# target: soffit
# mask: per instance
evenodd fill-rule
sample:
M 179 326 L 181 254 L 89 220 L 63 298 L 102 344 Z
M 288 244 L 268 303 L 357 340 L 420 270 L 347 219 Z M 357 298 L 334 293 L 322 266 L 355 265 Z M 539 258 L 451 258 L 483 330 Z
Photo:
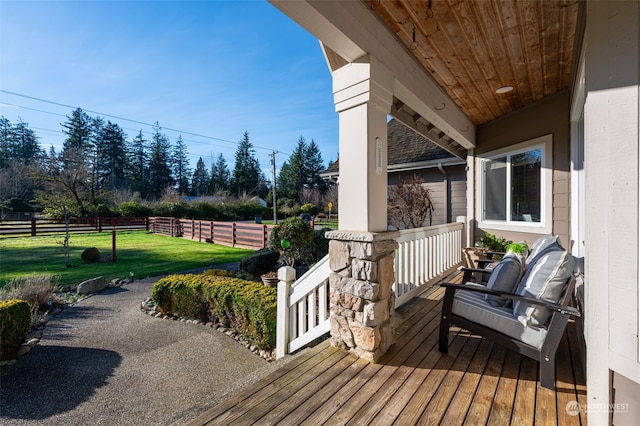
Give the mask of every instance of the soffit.
M 370 8 L 460 108 L 478 126 L 522 108 L 569 87 L 579 4 L 579 0 L 556 0 L 480 1 L 446 0 L 421 1 L 405 0 L 365 0 Z M 495 91 L 502 86 L 513 86 L 512 92 L 499 94 Z

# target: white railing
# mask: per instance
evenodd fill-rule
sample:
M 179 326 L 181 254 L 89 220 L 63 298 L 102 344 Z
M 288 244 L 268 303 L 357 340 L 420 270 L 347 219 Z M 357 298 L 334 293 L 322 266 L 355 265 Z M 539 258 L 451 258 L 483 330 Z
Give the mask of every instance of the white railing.
M 298 280 L 293 283 L 295 279 L 295 270 L 291 268 L 280 268 L 278 275 L 280 281 L 278 285 L 278 293 L 276 351 L 277 359 L 300 348 L 326 333 L 330 331 L 329 310 L 329 256 L 327 255 Z
M 400 235 L 396 240 L 399 244 L 395 259 L 395 282 L 393 286 L 396 296 L 395 306 L 398 307 L 407 302 L 430 286 L 436 283 L 443 276 L 451 273 L 462 264 L 462 249 L 464 224 L 459 222 L 429 227 L 399 231 Z
M 279 269 L 277 335 L 276 339 L 277 359 L 298 349 L 330 331 L 329 308 L 329 256 L 326 256 L 296 282 L 294 268 L 284 268 Z M 452 223 L 437 226 L 399 231 L 400 235 L 397 239 L 399 245 L 395 260 L 395 282 L 393 286 L 396 296 L 396 307 L 401 306 L 462 264 L 462 252 L 464 223 Z

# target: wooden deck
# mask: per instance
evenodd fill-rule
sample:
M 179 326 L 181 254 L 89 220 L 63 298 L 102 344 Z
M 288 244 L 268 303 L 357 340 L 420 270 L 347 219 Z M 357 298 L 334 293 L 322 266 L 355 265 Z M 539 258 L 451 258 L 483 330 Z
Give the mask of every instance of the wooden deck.
M 269 424 L 293 425 L 346 424 L 404 425 L 423 424 L 459 424 L 572 425 L 587 424 L 582 411 L 576 415 L 575 402 L 586 408 L 586 390 L 584 372 L 579 359 L 574 324 L 570 322 L 556 357 L 557 366 L 556 391 L 542 388 L 537 381 L 538 364 L 534 361 L 459 329 L 451 329 L 449 355 L 440 354 L 437 347 L 439 318 L 443 289 L 437 288 L 424 294 L 396 311 L 397 341 L 377 364 L 371 364 L 345 351 L 331 347 L 328 341 L 306 350 L 269 376 L 246 388 L 192 421 L 190 425 Z

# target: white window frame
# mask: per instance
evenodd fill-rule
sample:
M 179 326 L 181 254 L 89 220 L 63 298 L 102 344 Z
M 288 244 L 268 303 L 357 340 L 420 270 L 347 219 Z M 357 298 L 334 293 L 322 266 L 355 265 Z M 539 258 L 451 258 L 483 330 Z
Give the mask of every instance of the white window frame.
M 553 179 L 552 160 L 552 135 L 548 134 L 537 138 L 526 141 L 501 149 L 482 154 L 476 157 L 476 182 L 478 182 L 478 201 L 476 205 L 476 216 L 479 226 L 483 229 L 531 233 L 547 234 L 552 232 Z M 506 198 L 507 208 L 507 220 L 484 220 L 485 193 L 484 162 L 507 156 L 514 155 L 540 148 L 542 152 L 541 165 L 541 207 L 540 211 L 541 215 L 540 222 L 512 221 L 510 217 L 511 194 L 509 190 Z M 509 164 L 506 188 L 510 188 L 511 173 Z

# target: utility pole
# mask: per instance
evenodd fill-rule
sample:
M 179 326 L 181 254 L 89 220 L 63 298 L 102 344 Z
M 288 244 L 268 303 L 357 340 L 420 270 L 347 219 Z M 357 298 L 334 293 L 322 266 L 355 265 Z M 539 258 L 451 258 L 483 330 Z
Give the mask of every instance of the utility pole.
M 271 158 L 272 164 L 272 174 L 273 178 L 272 180 L 273 184 L 272 186 L 273 206 L 273 214 L 274 224 L 277 224 L 277 215 L 276 192 L 276 163 L 275 158 L 277 151 L 272 151 L 271 155 L 272 159 Z

